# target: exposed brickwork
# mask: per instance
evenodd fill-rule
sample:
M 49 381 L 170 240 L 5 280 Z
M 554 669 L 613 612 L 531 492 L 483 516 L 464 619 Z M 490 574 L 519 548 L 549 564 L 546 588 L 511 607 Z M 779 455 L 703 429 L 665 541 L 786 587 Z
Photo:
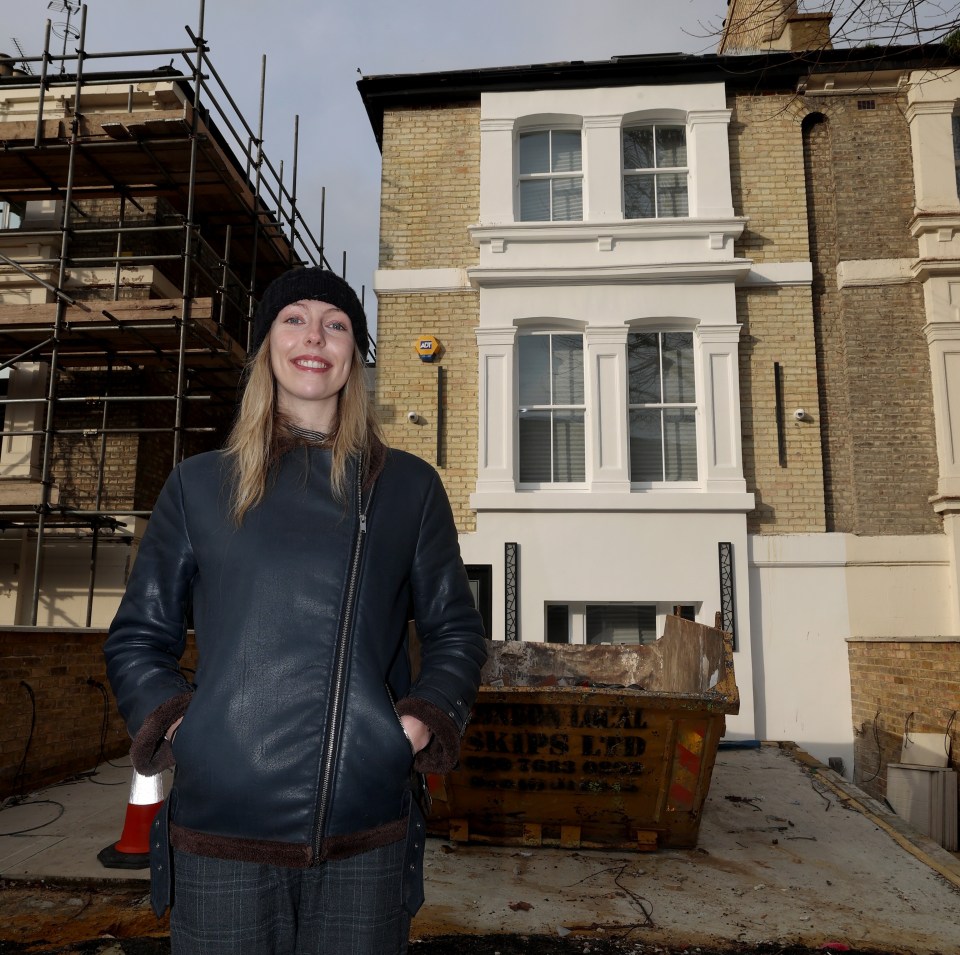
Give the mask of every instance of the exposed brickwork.
M 437 368 L 444 369 L 444 408 L 439 470 L 451 500 L 458 526 L 464 532 L 475 529 L 475 516 L 467 503 L 476 483 L 478 378 L 475 330 L 479 320 L 479 297 L 475 291 L 381 294 L 378 307 L 377 398 L 389 444 L 416 453 L 434 465 L 437 461 Z M 478 251 L 469 238 L 468 227 L 479 219 L 479 107 L 473 104 L 388 111 L 384 119 L 381 215 L 381 268 L 465 268 L 478 262 Z M 437 336 L 445 349 L 438 366 L 420 362 L 414 350 L 415 341 L 424 333 Z M 415 426 L 406 420 L 408 411 L 418 412 L 423 422 Z
M 416 454 L 435 465 L 437 461 L 437 372 L 444 369 L 443 413 L 439 470 L 449 496 L 459 529 L 464 532 L 475 530 L 475 514 L 469 507 L 469 497 L 476 485 L 478 448 L 477 439 L 478 376 L 475 330 L 479 320 L 479 297 L 475 292 L 389 295 L 380 296 L 378 315 L 377 401 L 388 443 Z M 434 334 L 445 348 L 439 364 L 421 363 L 413 348 L 420 334 Z M 408 411 L 418 412 L 423 422 L 415 425 L 407 420 Z
M 748 489 L 756 494 L 757 506 L 747 517 L 750 532 L 809 533 L 824 531 L 823 488 L 817 408 L 817 379 L 809 291 L 804 288 L 791 288 L 742 290 L 738 292 L 738 316 L 743 326 L 740 349 L 740 371 L 744 472 Z M 783 385 L 782 429 L 785 442 L 785 465 L 780 464 L 776 410 L 775 363 L 780 365 Z M 798 422 L 792 415 L 796 408 L 806 409 L 815 420 Z
M 917 283 L 838 288 L 837 266 L 848 259 L 906 258 L 917 253 L 909 232 L 913 193 L 908 129 L 892 97 L 875 97 L 876 109 L 857 109 L 857 97 L 834 97 L 804 123 L 815 321 L 825 479 L 826 529 L 867 535 L 938 533 L 941 521 L 928 504 L 936 489 L 938 469 L 928 350 L 922 330 L 926 320 L 921 286 Z M 875 156 L 884 155 L 884 164 L 876 166 Z M 863 182 L 877 185 L 864 190 Z
M 113 758 L 128 752 L 130 739 L 117 712 L 115 700 L 107 687 L 102 648 L 107 633 L 92 629 L 41 630 L 22 628 L 0 631 L 0 799 L 31 791 L 95 767 L 99 758 Z M 107 691 L 107 727 L 101 753 L 101 735 L 105 708 L 103 692 L 88 680 L 98 681 Z M 184 667 L 195 668 L 196 655 L 191 641 L 183 661 Z M 35 722 L 31 739 L 32 704 L 30 690 L 36 703 Z M 23 774 L 17 774 L 26 753 Z
M 420 268 L 461 267 L 476 260 L 477 252 L 467 232 L 467 226 L 477 222 L 479 215 L 479 169 L 480 155 L 479 104 L 428 106 L 388 111 L 384 117 L 381 196 L 380 268 Z
M 916 256 L 916 243 L 910 236 L 913 190 L 909 132 L 903 113 L 906 103 L 892 94 L 872 96 L 873 109 L 858 109 L 859 95 L 804 98 L 788 93 L 759 97 L 741 93 L 730 98 L 732 182 L 735 210 L 750 218 L 736 252 L 759 263 L 813 261 L 812 292 L 788 288 L 777 291 L 749 288 L 738 293 L 739 318 L 746 326 L 741 358 L 745 472 L 749 487 L 758 494 L 758 508 L 749 518 L 751 530 L 771 532 L 828 530 L 868 535 L 937 533 L 942 528 L 927 499 L 935 493 L 938 473 L 928 351 L 922 331 L 925 319 L 922 291 L 917 283 L 838 289 L 838 264 L 851 260 L 901 259 Z M 787 419 L 788 467 L 777 465 L 772 362 L 784 364 L 786 411 L 802 406 L 817 419 L 805 427 Z
M 905 641 L 901 642 L 851 641 L 848 646 L 855 745 L 854 780 L 866 791 L 881 799 L 886 795 L 886 766 L 901 761 L 901 749 L 905 728 L 912 732 L 946 733 L 948 726 L 951 739 L 951 768 L 960 768 L 960 640 L 945 641 Z
M 731 174 L 734 211 L 750 218 L 736 247 L 736 254 L 757 261 L 802 261 L 808 259 L 806 208 L 803 175 L 803 152 L 799 118 L 803 111 L 802 105 L 793 94 L 758 97 L 740 94 L 727 100 L 732 113 L 729 131 Z

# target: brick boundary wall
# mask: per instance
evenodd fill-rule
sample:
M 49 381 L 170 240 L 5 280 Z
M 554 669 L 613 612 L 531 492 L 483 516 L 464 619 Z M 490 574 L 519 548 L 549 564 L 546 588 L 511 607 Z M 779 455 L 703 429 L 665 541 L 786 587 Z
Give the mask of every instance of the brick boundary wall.
M 99 758 L 115 758 L 128 753 L 130 740 L 116 708 L 115 700 L 107 685 L 102 649 L 107 631 L 100 629 L 55 629 L 18 627 L 0 629 L 0 800 L 20 795 L 94 769 Z M 101 748 L 104 714 L 104 694 L 92 679 L 102 685 L 107 696 L 107 722 L 102 754 Z M 191 640 L 182 665 L 193 667 L 195 656 Z M 31 696 L 23 683 L 31 688 L 35 702 L 35 720 L 31 737 L 31 722 L 34 718 Z M 27 756 L 22 776 L 17 776 L 26 750 Z
M 886 766 L 899 762 L 905 726 L 911 732 L 950 732 L 951 744 L 950 767 L 960 771 L 960 637 L 933 639 L 869 640 L 847 639 L 854 732 L 854 781 L 872 796 L 884 800 L 886 793 Z

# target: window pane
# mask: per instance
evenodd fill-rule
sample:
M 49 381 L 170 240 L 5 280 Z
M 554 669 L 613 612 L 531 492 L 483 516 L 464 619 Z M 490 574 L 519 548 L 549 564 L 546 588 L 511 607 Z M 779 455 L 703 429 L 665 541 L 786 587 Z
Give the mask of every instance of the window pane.
M 557 405 L 576 405 L 584 403 L 583 367 L 583 339 L 581 335 L 558 335 L 551 335 L 553 346 L 552 364 L 553 380 L 553 399 L 551 403 Z
M 653 167 L 653 132 L 652 127 L 636 127 L 623 129 L 623 169 L 647 169 Z
M 521 175 L 536 173 L 546 173 L 550 171 L 549 154 L 549 131 L 522 133 L 519 138 L 519 170 Z
M 585 477 L 584 413 L 580 411 L 554 411 L 553 415 L 554 455 L 553 480 L 559 482 L 583 482 Z
M 656 605 L 587 605 L 586 610 L 586 640 L 588 644 L 604 643 L 609 644 L 634 645 L 642 643 L 653 643 L 656 639 Z
M 624 179 L 624 212 L 625 218 L 653 218 L 656 214 L 654 195 L 654 176 L 629 176 Z
M 694 372 L 692 334 L 684 332 L 674 332 L 662 334 L 663 368 L 663 381 L 664 401 L 673 403 L 686 402 L 694 402 L 696 398 Z
M 663 411 L 664 421 L 664 481 L 695 481 L 697 477 L 697 459 L 695 416 L 693 411 L 673 409 L 667 409 Z
M 581 171 L 581 135 L 579 130 L 553 130 L 552 135 L 552 172 L 561 172 Z
M 582 180 L 578 178 L 563 178 L 553 180 L 553 221 L 582 221 Z
M 519 403 L 521 407 L 528 405 L 550 405 L 551 386 L 550 377 L 550 335 L 523 335 L 518 338 L 519 387 Z
M 529 180 L 521 181 L 519 185 L 520 207 L 520 221 L 550 221 L 550 182 L 546 179 L 542 180 Z
M 565 605 L 547 605 L 546 610 L 546 639 L 548 643 L 569 643 L 569 607 Z
M 630 469 L 631 481 L 636 482 L 663 481 L 662 455 L 661 410 L 630 410 Z
M 685 173 L 671 173 L 656 175 L 657 201 L 657 217 L 684 217 L 688 215 L 687 177 Z
M 519 481 L 524 482 L 549 482 L 551 478 L 551 413 L 547 411 L 521 411 L 519 418 Z
M 629 404 L 659 403 L 661 398 L 659 364 L 658 335 L 654 333 L 631 333 L 628 337 Z
M 687 165 L 685 134 L 685 126 L 658 126 L 656 130 L 656 164 L 658 168 L 671 167 L 682 167 Z

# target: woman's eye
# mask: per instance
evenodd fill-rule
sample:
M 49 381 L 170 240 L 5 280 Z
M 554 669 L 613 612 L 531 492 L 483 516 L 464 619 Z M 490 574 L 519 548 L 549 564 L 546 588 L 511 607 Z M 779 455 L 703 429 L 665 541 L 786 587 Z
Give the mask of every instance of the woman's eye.
M 298 315 L 289 315 L 284 319 L 285 323 L 298 324 L 302 323 L 303 319 Z
M 339 321 L 335 321 L 330 323 L 330 327 L 335 330 L 344 331 L 346 330 L 346 325 Z

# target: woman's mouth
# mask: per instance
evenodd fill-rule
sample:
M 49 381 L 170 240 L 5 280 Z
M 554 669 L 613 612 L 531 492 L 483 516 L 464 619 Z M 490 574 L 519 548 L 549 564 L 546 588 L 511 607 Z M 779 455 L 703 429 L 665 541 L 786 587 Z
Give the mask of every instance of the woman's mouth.
M 330 363 L 322 359 L 308 358 L 295 358 L 292 363 L 297 367 L 307 370 L 316 370 L 320 371 L 329 369 L 331 367 Z

